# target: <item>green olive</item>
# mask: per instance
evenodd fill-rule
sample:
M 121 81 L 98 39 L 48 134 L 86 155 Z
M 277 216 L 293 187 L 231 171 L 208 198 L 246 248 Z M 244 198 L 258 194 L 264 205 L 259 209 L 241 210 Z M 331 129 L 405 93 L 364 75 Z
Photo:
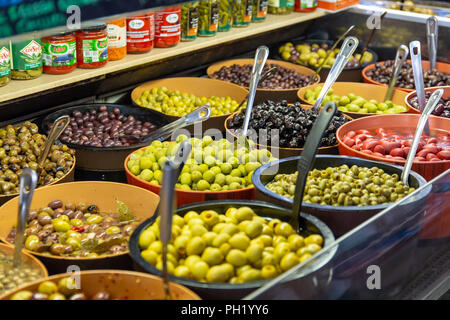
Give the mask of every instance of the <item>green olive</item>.
M 235 249 L 231 249 L 227 255 L 226 257 L 226 261 L 236 267 L 242 266 L 246 264 L 247 262 L 246 254 L 241 250 Z

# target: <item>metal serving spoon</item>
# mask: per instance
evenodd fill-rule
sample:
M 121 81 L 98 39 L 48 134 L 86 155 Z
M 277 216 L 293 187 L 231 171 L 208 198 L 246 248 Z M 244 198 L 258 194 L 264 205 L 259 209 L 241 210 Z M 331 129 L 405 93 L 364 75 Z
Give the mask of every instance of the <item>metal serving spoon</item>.
M 258 86 L 264 81 L 268 79 L 273 76 L 273 75 L 277 69 L 277 67 L 272 67 L 262 75 L 258 82 Z M 248 100 L 249 94 L 246 95 L 246 96 L 238 106 L 232 111 L 229 113 L 233 113 L 241 108 L 245 101 L 246 102 Z
M 337 79 L 345 67 L 349 59 L 352 55 L 356 49 L 359 43 L 358 39 L 354 37 L 347 37 L 344 42 L 328 75 L 316 101 L 314 105 L 314 110 L 318 111 L 323 101 L 329 90 L 334 83 Z
M 136 144 L 139 143 L 145 143 L 153 141 L 166 136 L 178 129 L 180 129 L 192 124 L 198 121 L 204 121 L 210 118 L 211 113 L 211 109 L 209 105 L 202 105 L 193 111 L 187 114 L 179 119 L 168 124 L 142 137 L 138 137 L 131 135 L 123 135 L 119 137 L 121 138 L 132 141 Z
M 408 180 L 411 169 L 412 164 L 419 144 L 422 133 L 428 118 L 435 108 L 439 102 L 444 92 L 445 91 L 441 88 L 434 91 L 430 97 L 423 111 L 420 116 L 418 123 L 408 156 L 403 169 L 401 176 L 401 180 L 405 185 L 409 186 Z
M 29 214 L 31 202 L 33 197 L 34 191 L 36 189 L 38 181 L 38 176 L 36 172 L 30 168 L 26 167 L 25 169 L 24 167 L 20 176 L 19 195 L 19 205 L 16 234 L 14 245 L 15 245 L 14 252 L 13 267 L 21 267 L 21 252 L 24 245 L 24 235 L 26 224 L 27 219 Z
M 388 89 L 386 93 L 384 101 L 391 100 L 395 85 L 397 81 L 401 68 L 407 57 L 409 53 L 408 47 L 404 45 L 400 45 L 400 46 L 397 50 L 393 69 Z
M 435 16 L 431 16 L 427 19 L 426 23 L 427 33 L 427 41 L 429 56 L 430 66 L 430 70 L 435 69 L 436 67 L 437 54 L 438 38 L 438 21 L 436 17 Z

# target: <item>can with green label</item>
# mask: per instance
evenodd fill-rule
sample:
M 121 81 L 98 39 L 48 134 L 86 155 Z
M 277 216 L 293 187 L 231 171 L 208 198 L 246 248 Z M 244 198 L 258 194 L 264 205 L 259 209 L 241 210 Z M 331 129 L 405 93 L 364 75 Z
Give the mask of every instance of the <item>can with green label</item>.
M 42 38 L 43 59 L 44 73 L 55 74 L 64 74 L 73 71 L 77 67 L 76 50 L 76 38 L 73 32 L 69 31 L 65 31 L 58 34 Z
M 11 73 L 10 50 L 9 45 L 4 44 L 0 44 L 0 87 L 5 85 L 9 83 L 11 78 Z
M 17 80 L 26 80 L 33 79 L 38 77 L 42 74 L 43 70 L 42 57 L 42 48 L 41 41 L 38 37 L 33 39 L 30 39 L 11 43 L 10 47 L 10 51 L 12 55 L 11 64 L 11 78 Z

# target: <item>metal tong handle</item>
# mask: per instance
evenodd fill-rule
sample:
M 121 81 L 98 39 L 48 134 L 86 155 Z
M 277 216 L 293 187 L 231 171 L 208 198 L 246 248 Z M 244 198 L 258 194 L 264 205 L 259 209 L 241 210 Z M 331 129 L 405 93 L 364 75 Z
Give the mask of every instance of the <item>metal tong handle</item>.
M 436 69 L 437 52 L 438 40 L 438 21 L 436 17 L 435 16 L 431 16 L 427 19 L 426 23 L 427 33 L 427 41 L 429 56 L 430 66 L 430 70 L 435 69 Z
M 211 115 L 211 109 L 209 105 L 202 105 L 179 119 L 168 124 L 150 133 L 142 138 L 140 142 L 144 143 L 155 140 L 161 137 L 164 137 L 171 133 L 177 129 L 181 129 L 198 121 L 204 121 L 208 119 Z
M 316 78 L 319 72 L 320 72 L 330 55 L 341 41 L 347 36 L 347 34 L 355 28 L 355 25 L 352 25 L 346 30 L 344 34 L 341 35 L 328 52 L 325 58 L 321 64 L 316 70 L 313 76 L 312 75 L 312 79 L 314 82 Z
M 329 90 L 341 73 L 350 58 L 356 49 L 359 43 L 358 39 L 355 37 L 347 37 L 344 42 L 336 58 L 335 62 L 331 68 L 326 80 L 314 105 L 314 110 L 318 111 L 323 101 Z
M 19 206 L 16 232 L 15 241 L 14 258 L 13 263 L 14 267 L 19 267 L 21 264 L 21 251 L 23 247 L 24 241 L 24 233 L 26 225 L 26 221 L 28 217 L 31 203 L 33 196 L 34 190 L 36 189 L 38 181 L 38 176 L 36 172 L 30 168 L 27 167 L 22 170 L 20 177 L 19 194 Z
M 299 232 L 302 227 L 300 223 L 301 219 L 300 215 L 301 213 L 302 201 L 307 178 L 309 172 L 313 166 L 316 154 L 324 133 L 328 127 L 337 110 L 336 102 L 328 102 L 321 111 L 310 132 L 305 143 L 303 150 L 297 165 L 297 170 L 298 174 L 296 183 L 294 200 L 293 205 L 293 216 L 296 217 L 294 226 Z
M 242 133 L 242 136 L 247 136 L 248 128 L 249 123 L 253 106 L 258 82 L 265 64 L 269 55 L 269 51 L 268 47 L 264 46 L 260 46 L 257 50 L 255 56 L 250 82 L 249 90 L 248 99 L 245 116 Z
M 388 89 L 386 93 L 384 101 L 391 100 L 395 85 L 402 66 L 406 59 L 409 53 L 408 47 L 405 45 L 400 45 L 398 49 L 397 49 L 393 70 Z
M 426 105 L 424 110 L 421 114 L 418 123 L 408 156 L 401 175 L 401 180 L 404 184 L 409 186 L 408 181 L 409 175 L 411 168 L 418 146 L 424 128 L 429 116 L 433 111 L 439 102 L 444 92 L 445 91 L 441 88 L 434 91 L 430 97 Z
M 70 117 L 67 115 L 63 115 L 55 120 L 51 129 L 48 135 L 44 149 L 40 155 L 38 159 L 38 175 L 42 169 L 46 159 L 47 158 L 52 146 L 54 143 L 64 131 L 70 122 Z

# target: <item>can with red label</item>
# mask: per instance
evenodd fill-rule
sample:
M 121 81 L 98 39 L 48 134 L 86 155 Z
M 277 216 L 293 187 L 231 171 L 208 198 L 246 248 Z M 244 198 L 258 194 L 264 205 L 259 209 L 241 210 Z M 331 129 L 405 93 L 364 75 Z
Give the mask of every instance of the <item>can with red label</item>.
M 173 6 L 175 7 L 165 8 L 160 10 L 155 13 L 155 47 L 165 48 L 170 47 L 177 45 L 180 41 L 181 37 L 181 6 Z
M 143 53 L 148 52 L 152 49 L 154 45 L 155 29 L 155 14 L 151 12 L 145 15 L 135 16 L 127 18 L 127 53 Z

